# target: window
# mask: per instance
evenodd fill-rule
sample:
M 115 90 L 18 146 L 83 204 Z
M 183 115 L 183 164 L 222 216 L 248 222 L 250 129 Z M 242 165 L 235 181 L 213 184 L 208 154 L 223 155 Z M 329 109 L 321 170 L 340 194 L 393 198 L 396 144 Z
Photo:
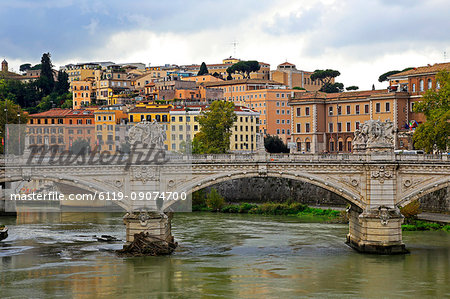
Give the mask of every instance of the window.
M 369 114 L 369 105 L 367 104 L 364 105 L 364 110 L 365 112 L 363 113 L 368 114 Z
M 351 131 L 351 124 L 352 123 L 348 122 L 346 124 L 346 131 L 349 132 Z
M 176 145 L 174 142 L 172 145 L 172 150 L 176 150 Z
M 175 122 L 175 117 L 173 115 L 171 118 L 172 123 L 173 122 Z
M 332 133 L 333 131 L 333 123 L 329 123 L 329 132 Z
M 414 82 L 412 85 L 412 92 L 416 92 L 416 85 Z
M 299 133 L 301 132 L 301 124 L 297 123 L 299 124 L 296 124 L 296 130 L 297 128 L 296 132 Z
M 351 114 L 351 109 L 350 105 L 347 105 L 346 108 L 346 114 Z
M 278 118 L 276 121 L 277 124 L 280 124 L 280 120 Z
M 385 104 L 385 110 L 386 112 L 390 112 L 390 104 L 391 103 L 387 102 Z
M 278 107 L 280 106 L 280 102 L 277 101 L 276 104 L 277 108 Z
M 381 109 L 381 104 L 380 103 L 376 103 L 376 113 L 380 113 Z
M 305 132 L 308 132 L 306 133 L 310 132 L 310 123 L 306 123 L 305 126 Z
M 360 126 L 360 122 L 355 122 L 355 129 L 358 130 L 359 130 Z
M 278 129 L 276 130 L 277 134 L 280 134 L 280 130 Z
M 334 146 L 334 142 L 332 141 L 330 141 L 330 152 L 334 152 L 335 151 Z
M 296 108 L 296 115 L 297 117 L 301 115 L 301 108 Z
M 80 119 L 78 119 L 77 122 L 78 125 L 81 125 L 82 124 L 82 120 Z
M 172 140 L 176 140 L 176 135 L 174 134 L 172 134 Z
M 329 109 L 329 115 L 333 115 L 333 107 L 330 106 Z
M 337 130 L 338 132 L 342 132 L 342 124 L 343 123 L 339 122 L 337 124 Z
M 438 80 L 436 83 L 436 88 L 439 89 L 440 89 L 440 83 Z
M 410 106 L 410 112 L 414 112 L 413 108 L 414 110 L 414 104 L 416 103 L 411 103 Z
M 280 110 L 276 110 L 276 114 L 280 114 Z
M 305 109 L 305 115 L 309 116 L 310 114 L 310 109 L 311 108 L 307 107 Z
M 361 106 L 357 105 L 355 107 L 355 112 L 357 115 L 360 114 L 360 107 Z
M 342 114 L 342 111 L 341 106 L 337 106 L 337 114 L 340 115 Z
M 428 82 L 427 86 L 428 84 L 428 89 L 431 89 L 432 87 L 432 80 L 430 79 L 429 78 L 427 82 Z
M 424 81 L 421 79 L 419 82 L 419 89 L 420 91 L 424 91 Z

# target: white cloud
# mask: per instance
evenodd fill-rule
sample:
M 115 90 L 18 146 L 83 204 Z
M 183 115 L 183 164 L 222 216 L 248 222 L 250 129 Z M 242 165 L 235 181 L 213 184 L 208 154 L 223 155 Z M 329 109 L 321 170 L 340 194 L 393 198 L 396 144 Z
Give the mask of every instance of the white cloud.
M 67 27 L 52 25 L 42 28 L 47 30 L 48 40 L 23 27 L 18 36 L 4 34 L 0 31 L 8 60 L 23 63 L 18 56 L 26 54 L 24 60 L 35 56 L 38 62 L 42 53 L 31 53 L 34 48 L 51 52 L 55 64 L 59 65 L 71 62 L 95 61 L 138 62 L 155 65 L 170 63 L 181 64 L 216 63 L 233 54 L 232 41 L 237 40 L 236 56 L 243 59 L 254 59 L 270 63 L 273 69 L 286 60 L 296 64 L 299 69 L 311 71 L 322 68 L 336 68 L 343 74 L 336 79 L 346 85 L 357 85 L 363 89 L 370 89 L 373 83 L 381 87 L 377 80 L 380 74 L 393 69 L 424 65 L 428 63 L 442 62 L 444 49 L 449 52 L 450 37 L 446 31 L 450 26 L 448 15 L 450 3 L 444 0 L 410 1 L 401 0 L 395 2 L 384 0 L 363 1 L 349 0 L 293 1 L 288 0 L 268 1 L 199 1 L 194 3 L 176 0 L 169 4 L 155 1 L 135 1 L 124 7 L 122 2 L 112 0 L 107 4 L 97 0 L 84 0 L 77 2 L 66 0 L 58 4 L 71 10 L 61 11 L 61 16 L 51 21 L 60 23 Z M 35 22 L 31 13 L 24 22 Z M 18 1 L 22 8 L 31 2 Z M 73 19 L 64 18 L 64 12 Z M 45 1 L 46 5 L 53 5 L 51 1 Z

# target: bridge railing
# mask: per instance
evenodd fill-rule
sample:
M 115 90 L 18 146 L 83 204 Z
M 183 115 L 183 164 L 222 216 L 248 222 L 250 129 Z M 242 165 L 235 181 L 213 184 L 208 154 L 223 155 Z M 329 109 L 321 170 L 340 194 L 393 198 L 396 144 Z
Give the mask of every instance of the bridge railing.
M 350 153 L 336 154 L 279 154 L 259 153 L 237 154 L 233 153 L 229 154 L 222 154 L 186 155 L 169 153 L 166 157 L 170 163 L 185 162 L 203 163 L 218 162 L 270 162 L 339 162 L 337 161 L 352 162 L 394 161 L 415 162 L 419 163 L 423 162 L 427 163 L 434 162 L 450 162 L 449 155 L 445 154 L 388 154 L 354 154 Z M 9 156 L 0 156 L 0 165 L 14 166 L 21 163 L 19 157 Z M 42 164 L 47 164 L 45 159 Z

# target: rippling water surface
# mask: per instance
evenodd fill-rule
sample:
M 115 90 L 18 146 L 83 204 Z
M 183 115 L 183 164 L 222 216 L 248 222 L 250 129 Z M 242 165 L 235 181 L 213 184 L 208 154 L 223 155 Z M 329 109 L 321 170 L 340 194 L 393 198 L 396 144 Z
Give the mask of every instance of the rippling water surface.
M 256 215 L 239 215 L 204 213 L 176 214 L 173 220 L 173 232 L 180 245 L 174 255 L 165 257 L 145 257 L 125 258 L 116 256 L 114 250 L 122 248 L 123 242 L 107 243 L 97 242 L 94 236 L 105 234 L 125 240 L 125 229 L 120 214 L 88 213 L 33 213 L 21 214 L 17 218 L 0 218 L 1 222 L 10 228 L 10 237 L 0 243 L 0 298 L 90 298 L 94 297 L 145 298 L 151 297 L 164 298 L 272 298 L 327 297 L 405 297 L 409 298 L 450 297 L 450 234 L 443 232 L 404 232 L 404 240 L 411 251 L 410 255 L 390 256 L 362 255 L 355 252 L 343 243 L 347 232 L 347 225 L 306 223 L 294 217 L 268 217 Z

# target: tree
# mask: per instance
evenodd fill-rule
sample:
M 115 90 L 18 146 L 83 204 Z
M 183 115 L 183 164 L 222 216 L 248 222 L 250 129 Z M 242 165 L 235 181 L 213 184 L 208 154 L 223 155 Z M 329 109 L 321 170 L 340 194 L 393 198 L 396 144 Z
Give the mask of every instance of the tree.
M 38 81 L 38 85 L 43 93 L 44 96 L 49 95 L 54 89 L 54 81 L 52 65 L 50 57 L 51 57 L 50 53 L 44 53 L 41 59 L 41 72 L 40 77 Z
M 70 85 L 69 80 L 68 74 L 66 72 L 62 71 L 58 71 L 57 81 L 55 85 L 55 89 L 54 91 L 59 95 L 61 95 L 69 92 Z
M 260 67 L 259 62 L 254 60 L 250 60 L 252 61 L 240 61 L 236 63 L 231 66 L 226 70 L 229 75 L 229 77 L 234 73 L 240 73 L 245 78 L 250 78 L 250 73 L 259 71 Z
M 335 83 L 327 83 L 322 86 L 320 90 L 321 91 L 327 93 L 335 93 L 342 92 L 344 89 L 344 85 L 341 83 L 337 82 Z
M 41 112 L 49 110 L 53 108 L 71 108 L 73 107 L 72 102 L 72 95 L 71 93 L 67 93 L 60 95 L 54 92 L 49 95 L 43 97 L 39 104 L 36 107 L 39 112 Z
M 206 65 L 205 62 L 202 62 L 201 67 L 200 65 L 200 69 L 197 75 L 200 76 L 200 75 L 204 75 L 209 73 Z
M 340 73 L 340 72 L 336 70 L 328 69 L 324 70 L 315 70 L 313 74 L 311 74 L 310 79 L 314 81 L 317 80 L 319 80 L 323 85 L 330 84 L 331 84 L 332 80 L 341 74 Z
M 0 87 L 0 99 L 8 99 L 14 102 L 24 108 L 35 107 L 39 102 L 41 98 L 41 95 L 38 89 L 36 82 L 23 83 L 18 80 L 1 80 Z
M 279 136 L 273 135 L 269 135 L 264 138 L 264 145 L 266 149 L 269 153 L 289 153 L 289 149 L 287 147 L 283 142 Z
M 412 69 L 414 68 L 409 67 L 402 70 L 403 71 L 395 70 L 389 71 L 379 76 L 378 80 L 379 82 L 383 82 L 388 80 L 388 77 L 401 72 L 407 71 Z
M 19 130 L 13 130 L 19 128 L 15 126 L 10 126 L 6 127 L 6 125 L 19 124 L 27 124 L 28 114 L 22 110 L 20 106 L 16 104 L 12 101 L 8 99 L 0 98 L 0 135 L 2 139 L 2 143 L 0 145 L 0 152 L 4 154 L 4 146 L 8 144 L 8 151 L 9 153 L 13 152 L 9 149 L 13 149 L 18 143 L 19 134 L 15 133 L 15 131 L 19 132 Z M 24 133 L 23 130 L 26 126 L 20 128 L 21 133 Z M 7 135 L 7 129 L 10 132 Z M 21 137 L 25 134 L 20 134 Z M 0 80 L 0 85 L 2 84 Z M 22 142 L 22 147 L 24 144 Z M 24 137 L 21 138 L 24 140 Z
M 24 64 L 20 65 L 19 69 L 21 73 L 22 72 L 25 72 L 31 68 L 31 64 L 29 63 Z
M 224 197 L 220 195 L 215 188 L 212 188 L 210 192 L 207 196 L 206 201 L 207 206 L 213 211 L 220 211 L 223 207 L 225 203 Z
M 348 91 L 353 90 L 357 90 L 360 88 L 357 86 L 350 86 L 345 89 Z
M 199 118 L 200 132 L 194 136 L 194 139 L 192 144 L 193 148 L 193 153 L 199 154 L 203 154 L 207 153 L 212 154 L 219 154 L 228 152 L 230 147 L 230 143 L 231 129 L 237 118 L 236 114 L 234 111 L 234 105 L 232 102 L 224 101 L 214 101 L 207 111 L 202 112 L 202 114 Z
M 293 87 L 294 90 L 307 90 L 305 88 L 296 86 L 297 87 Z
M 321 86 L 320 91 L 328 93 L 332 93 L 341 92 L 344 90 L 344 85 L 341 83 L 332 83 L 333 79 L 340 75 L 340 72 L 336 70 L 328 69 L 324 69 L 326 70 L 315 70 L 313 74 L 311 74 L 310 79 L 314 81 L 319 80 L 322 84 L 322 88 Z
M 426 117 L 426 121 L 417 127 L 413 135 L 414 146 L 418 149 L 422 149 L 427 152 L 430 153 L 436 150 L 441 151 L 447 151 L 450 146 L 450 72 L 446 71 L 441 71 L 436 76 L 436 80 L 440 83 L 440 88 L 436 90 L 428 89 L 423 96 L 422 100 L 414 105 L 414 112 L 422 112 Z

